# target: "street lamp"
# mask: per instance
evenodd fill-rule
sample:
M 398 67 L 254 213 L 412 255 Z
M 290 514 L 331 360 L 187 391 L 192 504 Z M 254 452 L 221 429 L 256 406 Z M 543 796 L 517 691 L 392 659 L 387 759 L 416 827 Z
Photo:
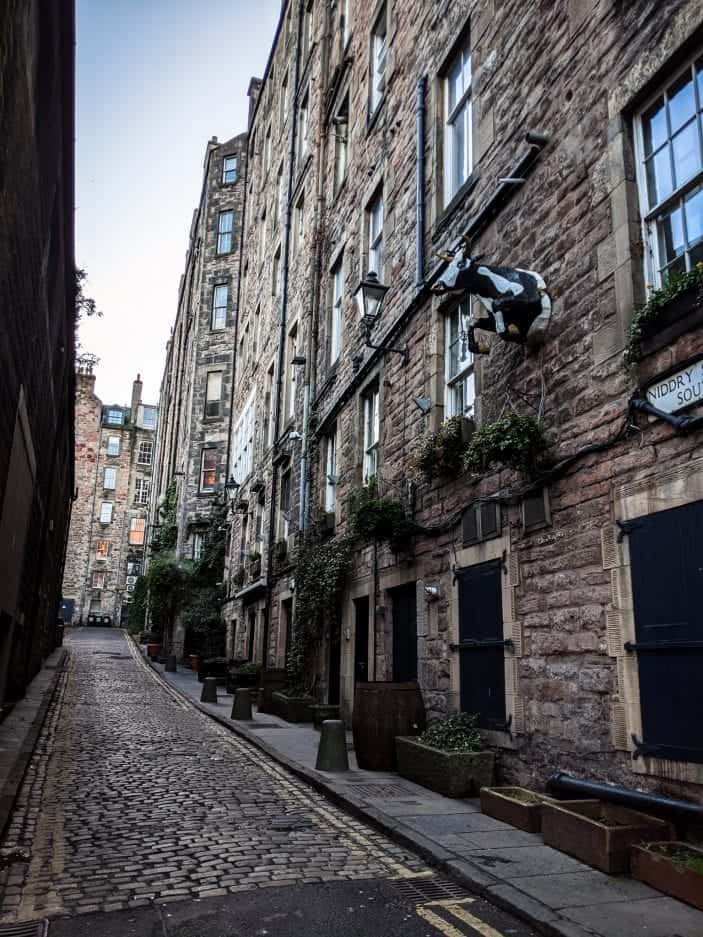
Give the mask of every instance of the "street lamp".
M 225 484 L 225 489 L 226 497 L 230 504 L 233 504 L 237 493 L 241 485 L 234 478 L 233 474 L 231 474 L 229 480 Z
M 362 279 L 354 294 L 356 298 L 360 314 L 365 327 L 370 329 L 378 320 L 383 302 L 390 287 L 380 283 L 377 274 L 373 271 L 369 271 L 364 279 Z

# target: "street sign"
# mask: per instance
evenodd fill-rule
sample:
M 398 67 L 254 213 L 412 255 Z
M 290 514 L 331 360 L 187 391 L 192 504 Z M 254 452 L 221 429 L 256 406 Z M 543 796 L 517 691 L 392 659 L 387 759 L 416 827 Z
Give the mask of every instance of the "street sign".
M 676 413 L 693 405 L 703 402 L 703 358 L 666 377 L 657 380 L 646 389 L 647 400 L 658 409 L 670 414 Z

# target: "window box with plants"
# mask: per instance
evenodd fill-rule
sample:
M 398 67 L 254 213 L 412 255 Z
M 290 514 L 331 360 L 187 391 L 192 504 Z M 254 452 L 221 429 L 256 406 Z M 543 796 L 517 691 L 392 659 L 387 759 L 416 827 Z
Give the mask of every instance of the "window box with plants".
M 628 364 L 634 364 L 642 357 L 662 347 L 703 322 L 703 261 L 685 272 L 671 273 L 663 286 L 651 292 L 646 303 L 635 312 L 631 321 L 625 353 L 625 359 Z
M 414 461 L 415 468 L 421 473 L 427 482 L 431 482 L 435 477 L 456 478 L 464 473 L 464 460 L 475 426 L 473 420 L 457 416 L 444 421 L 436 432 L 430 432 L 422 439 Z
M 608 874 L 625 874 L 630 870 L 630 847 L 644 841 L 672 839 L 674 831 L 668 822 L 641 813 L 628 808 L 595 800 L 580 800 L 561 804 L 544 802 L 542 806 L 542 834 L 544 843 L 570 855 Z
M 477 716 L 465 713 L 460 713 L 431 721 L 424 732 L 418 738 L 408 737 L 397 737 L 396 742 L 398 772 L 404 777 L 445 796 L 453 798 L 475 796 L 482 787 L 492 785 L 494 781 L 495 765 L 494 753 L 485 749 L 477 725 Z
M 481 812 L 487 815 L 500 820 L 512 826 L 530 833 L 539 833 L 541 829 L 542 804 L 546 802 L 552 802 L 553 798 L 541 793 L 519 787 L 484 787 L 480 790 Z
M 649 885 L 698 909 L 703 911 L 703 849 L 684 842 L 671 841 L 644 843 L 631 847 L 631 870 L 633 877 Z

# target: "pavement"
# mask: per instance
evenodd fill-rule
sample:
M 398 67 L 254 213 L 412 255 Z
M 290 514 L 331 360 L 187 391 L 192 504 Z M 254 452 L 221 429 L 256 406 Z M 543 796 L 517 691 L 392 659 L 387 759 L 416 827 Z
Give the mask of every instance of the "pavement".
M 202 686 L 193 672 L 182 668 L 175 673 L 165 673 L 163 666 L 152 664 L 160 679 L 231 732 L 248 741 L 352 815 L 386 834 L 400 845 L 418 853 L 429 864 L 495 906 L 509 911 L 550 937 L 703 937 L 703 913 L 628 877 L 608 876 L 542 843 L 541 836 L 520 831 L 481 813 L 479 800 L 451 800 L 392 774 L 359 770 L 352 749 L 349 753 L 350 771 L 339 775 L 315 770 L 319 734 L 311 725 L 289 724 L 273 715 L 254 712 L 252 722 L 233 722 L 229 717 L 234 698 L 219 688 L 218 704 L 199 703 Z M 348 748 L 353 746 L 348 732 Z
M 248 740 L 226 728 L 148 666 L 138 649 L 117 629 L 82 628 L 67 633 L 68 660 L 60 672 L 6 828 L 0 853 L 0 934 L 47 933 L 51 937 L 299 937 L 438 937 L 535 937 L 535 930 L 491 901 L 475 895 L 429 866 L 415 851 L 333 801 L 325 793 Z

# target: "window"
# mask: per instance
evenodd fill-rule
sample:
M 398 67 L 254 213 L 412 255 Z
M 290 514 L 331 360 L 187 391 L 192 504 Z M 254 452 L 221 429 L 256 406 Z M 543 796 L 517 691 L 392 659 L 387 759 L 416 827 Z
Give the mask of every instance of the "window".
M 228 284 L 222 284 L 214 286 L 213 295 L 211 322 L 211 330 L 225 329 L 227 320 L 228 294 Z
M 200 481 L 199 488 L 201 493 L 207 493 L 215 491 L 217 480 L 217 450 L 213 448 L 202 449 L 201 456 Z
M 279 117 L 280 129 L 282 130 L 288 115 L 288 75 L 287 71 L 281 83 L 279 106 Z
M 342 48 L 346 50 L 350 37 L 350 0 L 342 0 L 341 7 L 341 12 L 340 25 L 342 36 Z
M 261 215 L 260 227 L 259 250 L 259 256 L 258 258 L 260 267 L 262 265 L 265 259 L 265 255 L 267 238 L 267 218 L 265 206 Z
M 276 198 L 274 204 L 274 228 L 278 226 L 283 216 L 284 204 L 284 165 L 282 161 L 278 171 L 276 187 Z
M 255 360 L 257 359 L 260 341 L 260 334 L 261 312 L 260 306 L 257 307 L 255 312 L 252 341 L 252 354 Z
M 264 411 L 264 445 L 271 446 L 274 440 L 275 426 L 275 418 L 274 409 L 275 405 L 274 392 L 274 376 L 275 366 L 272 364 L 267 372 Z
M 330 365 L 335 363 L 339 357 L 341 351 L 343 316 L 343 264 L 341 256 L 332 271 L 332 306 L 330 314 L 329 335 L 329 361 Z
M 297 366 L 293 363 L 297 353 L 297 326 L 294 326 L 291 330 L 288 337 L 287 362 L 286 412 L 288 420 L 293 420 L 295 416 L 296 402 L 297 372 Z
M 295 254 L 301 246 L 304 236 L 304 212 L 305 206 L 304 199 L 304 195 L 301 195 L 295 207 L 292 238 L 292 249 Z
M 152 463 L 153 449 L 153 443 L 150 441 L 143 441 L 139 443 L 137 459 L 137 463 L 143 465 L 149 465 Z
M 107 456 L 118 456 L 120 451 L 120 437 L 116 436 L 108 436 L 107 447 Z
M 464 546 L 499 537 L 502 532 L 501 511 L 499 503 L 490 502 L 477 502 L 466 509 L 462 517 L 462 541 Z
M 222 383 L 222 371 L 216 371 L 214 372 L 208 372 L 206 382 L 206 391 L 205 416 L 209 418 L 219 417 L 221 413 Z
M 111 523 L 112 519 L 113 506 L 112 502 L 102 502 L 100 510 L 100 523 L 105 524 Z
M 241 485 L 251 472 L 253 467 L 254 432 L 255 416 L 255 394 L 252 392 L 233 430 L 233 436 L 231 473 Z
M 364 484 L 368 484 L 378 474 L 379 454 L 379 388 L 375 387 L 362 396 L 363 407 L 363 460 L 362 471 Z
M 109 558 L 111 546 L 109 540 L 98 540 L 96 547 L 96 555 L 98 559 L 105 559 Z
M 230 253 L 232 249 L 233 215 L 233 211 L 225 211 L 219 213 L 218 227 L 217 254 L 223 254 Z
M 149 500 L 150 480 L 145 478 L 137 478 L 135 481 L 135 492 L 134 503 L 137 505 L 147 505 Z
M 249 518 L 248 514 L 244 514 L 241 519 L 240 542 L 240 565 L 244 565 L 248 556 L 248 534 Z
M 281 479 L 280 500 L 280 523 L 279 530 L 280 538 L 284 540 L 288 538 L 290 528 L 291 510 L 291 471 L 289 469 L 282 473 Z
M 130 522 L 129 537 L 128 541 L 130 545 L 134 545 L 138 546 L 144 544 L 146 521 L 144 518 L 131 518 Z
M 311 50 L 313 34 L 313 5 L 312 0 L 307 5 L 303 14 L 301 62 L 304 63 Z
M 684 73 L 667 87 L 641 115 L 639 149 L 639 190 L 645 229 L 650 283 L 662 285 L 671 273 L 680 273 L 690 269 L 703 260 L 703 144 L 701 138 L 703 125 L 703 58 L 687 67 Z
M 119 426 L 123 425 L 124 419 L 124 414 L 122 410 L 113 409 L 109 409 L 107 412 L 106 422 L 110 425 L 114 425 Z
M 383 235 L 383 222 L 384 218 L 383 193 L 379 191 L 367 208 L 368 222 L 368 242 L 369 246 L 368 261 L 368 272 L 372 271 L 376 273 L 380 282 L 384 282 L 385 262 Z
M 105 588 L 106 575 L 105 571 L 99 570 L 101 571 L 92 571 L 92 588 L 101 590 Z
M 140 425 L 146 429 L 153 430 L 156 428 L 157 416 L 157 407 L 153 406 L 141 405 L 141 416 Z
M 325 437 L 325 473 L 324 496 L 324 507 L 325 511 L 330 513 L 335 511 L 336 494 L 336 490 L 338 482 L 337 472 L 336 431 L 336 427 L 332 432 Z
M 204 534 L 196 531 L 193 535 L 193 552 L 192 556 L 194 561 L 199 561 L 202 557 L 204 545 Z
M 299 112 L 298 135 L 297 144 L 298 142 L 298 171 L 302 168 L 303 162 L 307 156 L 309 147 L 309 142 L 308 138 L 309 132 L 309 97 L 307 92 L 300 106 Z
M 349 112 L 349 96 L 347 93 L 333 119 L 334 149 L 334 190 L 335 194 L 340 190 L 346 176 L 348 156 Z
M 223 178 L 222 180 L 224 184 L 231 184 L 237 181 L 237 156 L 225 156 L 223 162 Z
M 471 87 L 471 53 L 467 42 L 457 53 L 448 66 L 444 79 L 444 201 L 446 206 L 458 191 L 467 181 L 472 170 L 472 110 Z
M 445 419 L 457 416 L 472 416 L 475 399 L 474 370 L 473 354 L 468 350 L 468 325 L 470 318 L 470 298 L 459 304 L 445 316 L 444 324 L 445 338 Z
M 385 5 L 380 13 L 372 32 L 371 39 L 371 65 L 370 88 L 370 113 L 373 115 L 381 103 L 384 96 L 387 53 L 387 13 Z
M 116 477 L 117 469 L 114 467 L 105 467 L 104 474 L 103 489 L 114 490 L 116 486 Z
M 273 258 L 272 271 L 272 296 L 277 297 L 280 293 L 281 271 L 281 250 L 280 245 Z
M 264 176 L 266 176 L 270 170 L 272 157 L 272 129 L 270 124 L 266 133 L 264 147 Z

